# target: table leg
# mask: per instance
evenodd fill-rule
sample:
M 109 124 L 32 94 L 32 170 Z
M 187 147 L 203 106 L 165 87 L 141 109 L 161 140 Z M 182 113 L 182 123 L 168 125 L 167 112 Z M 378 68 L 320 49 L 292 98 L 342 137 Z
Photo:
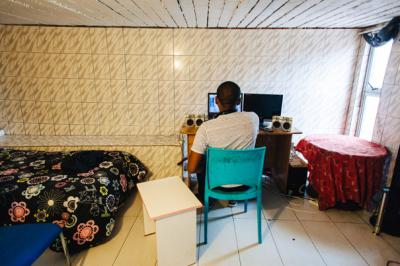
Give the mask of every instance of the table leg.
M 291 149 L 291 145 L 292 135 L 275 135 L 270 137 L 270 147 L 269 151 L 267 146 L 267 154 L 270 153 L 270 155 L 272 175 L 277 184 L 279 189 L 285 194 L 287 194 L 287 187 L 289 163 Z
M 156 232 L 156 228 L 155 223 L 149 216 L 146 208 L 143 203 L 142 205 L 143 213 L 144 227 L 145 236 L 146 235 L 152 234 Z
M 177 266 L 186 266 L 196 263 L 196 210 L 192 210 L 190 211 L 167 217 L 156 221 L 156 229 L 157 251 L 158 266 L 168 266 L 172 265 Z

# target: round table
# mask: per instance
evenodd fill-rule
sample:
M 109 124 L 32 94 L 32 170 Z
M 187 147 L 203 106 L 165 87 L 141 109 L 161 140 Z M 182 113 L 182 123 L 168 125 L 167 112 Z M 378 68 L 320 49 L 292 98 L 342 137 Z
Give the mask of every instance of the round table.
M 373 195 L 379 190 L 383 174 L 383 167 L 387 151 L 384 146 L 358 138 L 344 135 L 311 135 L 301 140 L 296 146 L 296 150 L 302 153 L 308 161 L 309 177 L 308 177 L 310 184 L 318 194 L 319 204 L 319 209 L 324 210 L 333 207 L 338 203 L 344 203 L 351 201 L 364 208 L 368 207 Z

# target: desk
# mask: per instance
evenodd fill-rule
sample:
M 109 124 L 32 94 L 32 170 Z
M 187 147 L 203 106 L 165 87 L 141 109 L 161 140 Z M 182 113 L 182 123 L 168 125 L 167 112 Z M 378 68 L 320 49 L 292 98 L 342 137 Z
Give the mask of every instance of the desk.
M 287 194 L 287 181 L 292 135 L 295 134 L 301 134 L 303 133 L 295 129 L 288 132 L 279 130 L 271 131 L 260 129 L 256 142 L 256 147 L 267 146 L 264 164 L 264 169 L 271 169 L 272 175 L 278 186 L 283 193 Z M 189 158 L 190 151 L 192 146 L 197 129 L 196 127 L 190 127 L 182 126 L 179 134 L 185 135 L 183 146 L 183 150 L 188 152 L 183 156 Z M 189 178 L 185 177 L 186 184 L 189 184 Z
M 157 265 L 162 266 L 168 266 L 172 265 L 181 266 L 194 264 L 196 260 L 196 209 L 202 207 L 202 205 L 193 194 L 178 177 L 169 177 L 161 179 L 137 184 L 137 186 L 143 202 L 143 214 L 145 235 L 156 233 L 157 249 Z
M 319 202 L 319 209 L 322 210 L 333 207 L 339 202 L 344 203 L 351 201 L 365 208 L 380 187 L 381 179 L 383 175 L 383 166 L 387 151 L 385 147 L 359 138 L 342 135 L 311 135 L 301 140 L 295 148 L 302 153 L 308 161 L 309 173 L 309 182 L 318 194 Z

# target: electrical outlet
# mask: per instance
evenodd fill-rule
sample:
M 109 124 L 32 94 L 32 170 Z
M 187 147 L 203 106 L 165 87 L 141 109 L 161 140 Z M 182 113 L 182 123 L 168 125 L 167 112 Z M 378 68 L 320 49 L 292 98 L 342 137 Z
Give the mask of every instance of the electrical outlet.
M 5 134 L 5 133 L 4 129 L 0 129 L 0 136 L 4 136 Z

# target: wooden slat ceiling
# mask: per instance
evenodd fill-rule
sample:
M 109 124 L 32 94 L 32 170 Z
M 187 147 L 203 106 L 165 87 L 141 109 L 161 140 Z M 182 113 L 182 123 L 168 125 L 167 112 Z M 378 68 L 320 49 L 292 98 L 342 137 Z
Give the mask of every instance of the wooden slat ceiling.
M 0 0 L 0 24 L 22 24 L 108 26 L 155 27 L 186 28 L 322 28 L 362 28 L 388 21 L 393 17 L 400 15 L 400 0 L 395 0 Z

